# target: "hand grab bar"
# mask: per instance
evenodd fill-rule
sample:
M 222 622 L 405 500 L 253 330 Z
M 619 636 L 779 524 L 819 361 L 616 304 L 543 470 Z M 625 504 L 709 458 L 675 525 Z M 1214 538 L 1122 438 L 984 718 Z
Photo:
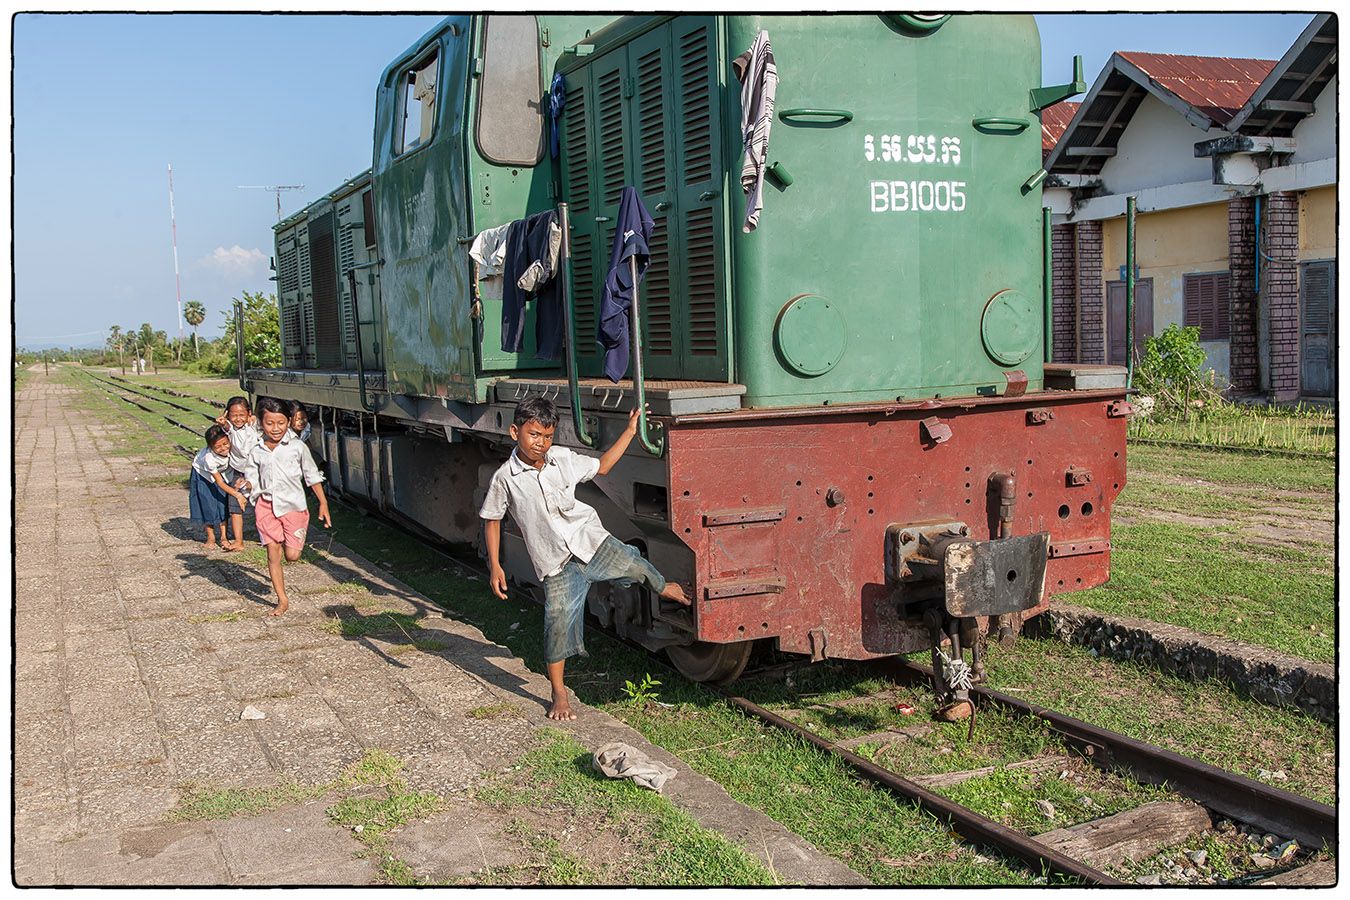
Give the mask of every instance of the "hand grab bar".
M 644 449 L 653 456 L 660 457 L 663 451 L 663 441 L 659 438 L 654 440 L 649 433 L 645 396 L 645 384 L 642 361 L 640 302 L 636 255 L 630 255 L 629 262 L 633 296 L 632 295 L 631 326 L 633 379 L 636 407 L 639 417 L 638 437 Z
M 599 441 L 587 431 L 581 409 L 579 381 L 575 353 L 576 340 L 573 295 L 569 206 L 566 202 L 560 202 L 557 209 L 561 233 L 560 262 L 563 268 L 561 285 L 563 297 L 565 328 L 565 343 L 564 354 L 568 377 L 569 395 L 575 432 L 580 443 L 590 448 L 595 448 Z
M 852 121 L 854 115 L 851 111 L 842 109 L 802 108 L 781 109 L 778 114 L 781 121 L 790 122 L 794 119 L 801 118 L 809 120 L 800 124 L 833 125 L 843 124 Z

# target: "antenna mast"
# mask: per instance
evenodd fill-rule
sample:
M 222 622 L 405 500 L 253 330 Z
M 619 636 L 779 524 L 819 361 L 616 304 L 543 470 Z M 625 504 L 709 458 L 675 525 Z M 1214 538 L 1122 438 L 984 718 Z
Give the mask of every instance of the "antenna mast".
M 181 344 L 183 337 L 183 307 L 181 297 L 181 289 L 178 254 L 176 243 L 176 218 L 174 206 L 172 171 L 172 166 L 168 163 L 168 174 L 171 223 L 177 308 L 178 336 Z
M 260 185 L 236 186 L 240 189 L 259 189 L 274 192 L 276 197 L 277 219 L 279 222 L 282 217 L 282 211 L 280 195 L 282 191 L 304 190 L 306 185 L 287 185 L 265 186 Z

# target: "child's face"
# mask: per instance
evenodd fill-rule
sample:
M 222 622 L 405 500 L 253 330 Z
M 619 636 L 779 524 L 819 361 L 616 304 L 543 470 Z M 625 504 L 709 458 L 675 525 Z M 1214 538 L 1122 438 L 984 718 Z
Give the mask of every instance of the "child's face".
M 280 441 L 285 435 L 290 426 L 290 420 L 286 413 L 278 412 L 264 411 L 261 424 L 263 433 L 269 442 L 275 443 Z
M 308 423 L 308 419 L 305 413 L 297 411 L 291 418 L 291 428 L 297 435 L 301 434 Z
M 249 411 L 248 407 L 242 404 L 237 404 L 229 408 L 226 416 L 232 427 L 240 428 L 247 424 L 249 417 Z
M 228 456 L 230 449 L 230 439 L 227 437 L 222 437 L 211 445 L 212 452 L 219 456 Z
M 516 441 L 518 454 L 531 463 L 536 464 L 544 459 L 553 442 L 555 427 L 543 425 L 536 420 L 531 420 L 520 426 L 512 424 L 509 435 Z

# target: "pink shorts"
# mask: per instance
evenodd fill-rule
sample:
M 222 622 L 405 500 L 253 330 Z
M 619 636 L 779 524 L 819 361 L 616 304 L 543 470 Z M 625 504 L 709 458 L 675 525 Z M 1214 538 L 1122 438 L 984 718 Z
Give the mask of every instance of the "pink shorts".
M 263 498 L 257 501 L 255 508 L 255 523 L 263 545 L 275 543 L 290 547 L 303 547 L 310 518 L 308 510 L 293 511 L 278 517 L 274 514 L 271 500 Z

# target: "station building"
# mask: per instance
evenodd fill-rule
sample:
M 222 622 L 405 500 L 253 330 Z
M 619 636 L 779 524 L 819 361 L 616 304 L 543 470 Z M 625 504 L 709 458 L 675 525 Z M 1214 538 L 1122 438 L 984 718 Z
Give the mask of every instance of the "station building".
M 1280 401 L 1336 395 L 1336 151 L 1337 27 L 1335 15 L 1318 14 L 1279 61 L 1115 52 L 1081 103 L 1062 103 L 1043 112 L 1044 202 L 1053 212 L 1054 354 L 1056 361 L 1125 363 L 1126 197 L 1136 197 L 1136 353 L 1147 338 L 1174 323 L 1196 326 L 1217 382 L 1235 396 L 1265 396 Z

